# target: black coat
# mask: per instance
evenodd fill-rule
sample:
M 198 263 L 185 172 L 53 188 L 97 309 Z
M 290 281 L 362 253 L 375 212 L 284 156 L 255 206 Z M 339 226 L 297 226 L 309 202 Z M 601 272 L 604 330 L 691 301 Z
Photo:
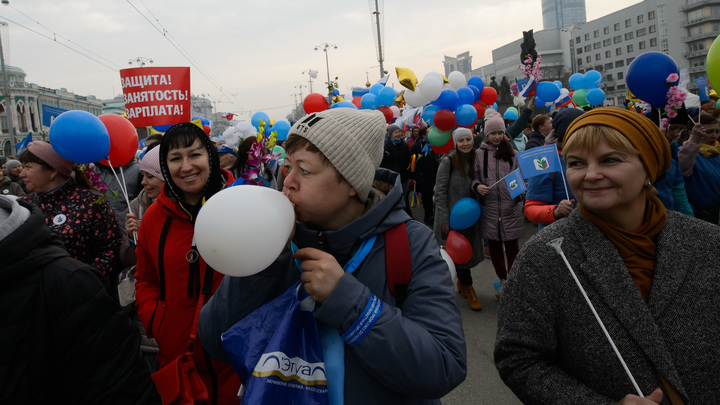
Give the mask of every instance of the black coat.
M 438 163 L 434 151 L 430 150 L 427 154 L 423 154 L 423 150 L 424 146 L 422 141 L 417 141 L 410 150 L 410 155 L 420 155 L 416 157 L 415 170 L 412 174 L 412 178 L 416 181 L 416 191 L 420 193 L 428 193 L 432 194 L 435 186 L 438 167 Z M 425 142 L 429 145 L 428 141 Z
M 532 148 L 541 146 L 545 145 L 546 134 L 545 136 L 544 134 L 534 131 L 533 131 L 530 135 L 526 144 L 525 150 L 528 150 Z
M 411 157 L 410 150 L 407 144 L 403 140 L 398 144 L 393 144 L 390 140 L 386 140 L 384 146 L 384 154 L 381 162 L 380 167 L 388 169 L 400 174 L 403 185 L 410 177 L 410 172 L 408 168 Z
M 0 404 L 72 403 L 81 404 L 123 404 L 160 403 L 139 349 L 140 335 L 129 317 L 107 293 L 104 287 L 104 277 L 96 270 L 72 258 L 64 249 L 61 241 L 46 227 L 43 213 L 35 205 L 18 200 L 19 204 L 31 211 L 29 218 L 0 241 L 1 260 L 0 265 L 0 377 L 3 388 L 0 392 Z M 8 200 L 0 199 L 0 204 L 9 206 Z

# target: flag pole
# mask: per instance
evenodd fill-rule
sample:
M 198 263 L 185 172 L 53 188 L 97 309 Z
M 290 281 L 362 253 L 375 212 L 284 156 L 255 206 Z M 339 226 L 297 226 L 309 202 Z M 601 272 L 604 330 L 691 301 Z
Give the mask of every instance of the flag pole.
M 561 246 L 564 239 L 563 237 L 559 237 L 548 242 L 547 245 L 555 249 L 558 254 L 560 255 L 588 305 L 616 355 L 635 389 L 640 397 L 644 397 L 644 396 L 628 367 L 601 319 L 595 309 L 566 257 L 563 252 Z
M 570 200 L 567 183 L 565 173 L 563 170 L 563 164 L 561 160 L 560 159 L 560 153 L 557 148 L 557 144 L 555 144 L 556 154 L 558 160 L 558 164 L 563 182 L 566 194 L 566 198 L 568 201 Z

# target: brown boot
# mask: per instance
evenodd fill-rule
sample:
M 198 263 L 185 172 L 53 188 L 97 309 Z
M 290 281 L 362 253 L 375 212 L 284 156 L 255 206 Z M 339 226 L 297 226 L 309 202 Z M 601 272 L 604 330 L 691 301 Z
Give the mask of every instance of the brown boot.
M 468 286 L 461 285 L 458 280 L 458 289 L 462 296 L 468 300 L 470 308 L 475 311 L 480 311 L 482 308 L 482 306 L 478 299 L 475 291 L 472 285 Z

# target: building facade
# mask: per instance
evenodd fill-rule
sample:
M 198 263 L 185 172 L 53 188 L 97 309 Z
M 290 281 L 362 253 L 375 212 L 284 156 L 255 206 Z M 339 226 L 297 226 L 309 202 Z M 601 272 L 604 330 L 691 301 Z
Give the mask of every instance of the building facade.
M 542 8 L 543 26 L 544 30 L 561 29 L 573 24 L 586 23 L 586 15 L 585 0 L 542 0 Z
M 13 154 L 13 146 L 10 139 L 8 108 L 13 108 L 14 114 L 13 126 L 16 143 L 20 142 L 31 132 L 34 140 L 47 140 L 49 126 L 52 118 L 50 114 L 60 110 L 83 110 L 99 116 L 102 112 L 102 102 L 93 96 L 80 96 L 64 89 L 53 89 L 26 82 L 26 74 L 20 67 L 5 65 L 8 82 L 9 100 L 4 95 L 0 95 L 0 159 Z
M 604 76 L 600 87 L 606 92 L 605 105 L 622 106 L 626 99 L 627 91 L 625 76 L 628 66 L 638 55 L 650 51 L 664 52 L 674 59 L 680 69 L 688 68 L 690 82 L 687 89 L 696 91 L 697 87 L 692 79 L 705 76 L 705 62 L 708 50 L 713 41 L 720 33 L 720 0 L 646 0 L 613 13 L 585 23 L 572 24 L 559 29 L 547 29 L 535 33 L 536 51 L 543 56 L 541 69 L 544 73 L 544 80 L 561 80 L 569 90 L 567 79 L 570 74 L 597 70 Z M 493 62 L 475 70 L 471 74 L 481 76 L 487 84 L 493 76 L 499 82 L 503 76 L 511 81 L 522 76 L 519 69 L 521 39 L 493 50 Z
M 443 61 L 445 76 L 447 77 L 451 71 L 458 71 L 464 74 L 468 79 L 471 75 L 472 71 L 472 57 L 468 51 L 454 57 L 444 56 L 444 61 Z

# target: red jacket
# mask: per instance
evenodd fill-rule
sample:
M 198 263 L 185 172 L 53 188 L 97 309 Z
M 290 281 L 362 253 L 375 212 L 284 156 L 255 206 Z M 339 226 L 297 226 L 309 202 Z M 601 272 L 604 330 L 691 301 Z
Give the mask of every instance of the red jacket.
M 187 351 L 191 327 L 199 294 L 193 290 L 192 296 L 188 296 L 190 265 L 186 258 L 187 253 L 191 250 L 194 230 L 194 218 L 163 192 L 157 197 L 157 203 L 151 205 L 144 216 L 138 234 L 136 280 L 136 303 L 139 315 L 147 331 L 149 337 L 154 337 L 160 349 L 158 359 L 161 367 L 165 365 Z M 194 358 L 196 366 L 208 389 L 211 399 L 214 388 L 213 375 L 217 380 L 218 404 L 240 404 L 237 394 L 240 386 L 240 382 L 231 365 L 215 361 L 205 356 L 199 338 L 194 344 Z M 158 269 L 158 255 L 164 226 L 170 217 L 170 224 L 164 239 L 165 300 L 160 300 L 160 281 Z M 220 284 L 223 277 L 222 273 L 214 272 L 212 280 L 212 296 Z M 206 262 L 199 257 L 200 266 L 199 279 L 201 284 L 206 268 Z M 228 178 L 228 186 L 235 180 L 228 171 L 223 171 Z

